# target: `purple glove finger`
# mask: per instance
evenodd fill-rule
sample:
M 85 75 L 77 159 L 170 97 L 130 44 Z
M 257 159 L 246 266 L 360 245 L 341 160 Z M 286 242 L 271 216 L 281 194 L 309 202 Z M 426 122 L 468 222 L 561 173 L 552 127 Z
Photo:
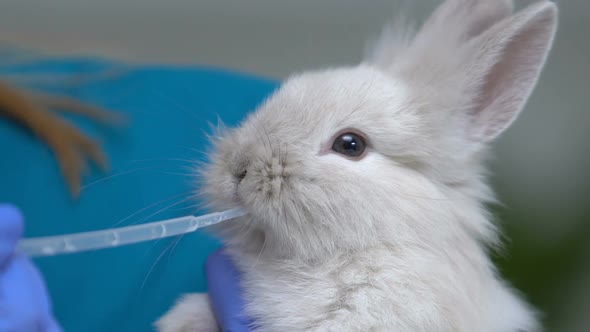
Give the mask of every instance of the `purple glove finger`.
M 15 247 L 22 233 L 23 225 L 23 218 L 18 209 L 9 205 L 0 205 L 0 331 L 13 332 L 27 332 L 31 331 L 48 332 L 61 332 L 60 328 L 53 318 L 51 312 L 51 307 L 46 288 L 41 275 L 38 270 L 24 254 L 15 253 Z
M 44 288 L 38 272 L 36 269 L 25 256 L 17 254 L 13 260 L 7 265 L 0 278 L 0 331 L 42 331 L 41 328 L 49 314 L 49 307 Z
M 213 312 L 222 331 L 226 332 L 247 332 L 253 322 L 243 314 L 244 302 L 242 296 L 242 291 L 239 284 L 240 280 L 240 274 L 231 261 L 231 259 L 220 250 L 208 257 L 206 264 L 206 272 L 209 291 L 208 292 Z

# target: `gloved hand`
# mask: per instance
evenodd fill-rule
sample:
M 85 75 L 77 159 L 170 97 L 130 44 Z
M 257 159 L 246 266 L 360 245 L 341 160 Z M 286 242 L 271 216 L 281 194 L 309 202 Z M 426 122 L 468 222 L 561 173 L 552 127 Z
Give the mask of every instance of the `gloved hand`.
M 0 204 L 0 331 L 5 332 L 59 332 L 61 329 L 52 315 L 49 297 L 42 277 L 38 270 L 24 254 L 15 252 L 16 245 L 23 232 L 23 219 L 19 210 L 11 205 Z
M 215 315 L 221 331 L 226 332 L 245 332 L 249 331 L 252 321 L 243 314 L 244 303 L 242 295 L 242 291 L 239 284 L 240 278 L 240 273 L 233 264 L 230 258 L 221 249 L 209 256 L 205 265 L 208 287 L 208 293 L 212 309 Z

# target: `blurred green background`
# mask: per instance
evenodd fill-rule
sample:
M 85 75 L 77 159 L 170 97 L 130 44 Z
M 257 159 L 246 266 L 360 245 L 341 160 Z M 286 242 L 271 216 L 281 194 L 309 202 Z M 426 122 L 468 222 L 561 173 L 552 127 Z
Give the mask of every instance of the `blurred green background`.
M 367 38 L 377 35 L 384 23 L 410 2 L 413 16 L 420 20 L 437 5 L 438 1 L 386 0 L 305 0 L 295 1 L 255 0 L 168 0 L 100 0 L 1 0 L 0 5 L 0 41 L 57 54 L 91 54 L 136 61 L 213 65 L 281 79 L 293 71 L 331 65 L 356 63 L 361 57 Z M 543 76 L 525 111 L 516 123 L 496 144 L 496 157 L 492 164 L 494 174 L 492 181 L 503 204 L 493 208 L 506 234 L 507 248 L 495 258 L 505 276 L 544 312 L 548 331 L 590 331 L 590 177 L 590 111 L 587 106 L 590 93 L 587 80 L 590 76 L 590 0 L 567 0 L 559 2 L 561 12 L 559 32 Z M 519 8 L 532 1 L 517 1 Z

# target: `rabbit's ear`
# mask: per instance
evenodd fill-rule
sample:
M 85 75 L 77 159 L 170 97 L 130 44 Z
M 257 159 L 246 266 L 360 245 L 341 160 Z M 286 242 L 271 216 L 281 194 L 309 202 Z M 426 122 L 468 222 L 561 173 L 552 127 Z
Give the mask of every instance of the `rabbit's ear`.
M 511 124 L 523 107 L 535 86 L 552 44 L 557 25 L 557 6 L 552 2 L 541 0 L 511 16 L 513 2 L 502 0 L 446 0 L 431 16 L 407 47 L 397 53 L 393 61 L 389 63 L 383 61 L 384 57 L 375 57 L 381 60 L 372 63 L 382 70 L 404 81 L 436 108 L 438 117 L 452 111 L 466 118 L 469 126 L 466 130 L 470 139 L 480 142 L 488 142 L 496 137 Z M 377 50 L 388 50 L 382 46 Z
M 393 69 L 390 67 L 398 65 L 397 60 L 401 58 L 411 58 L 415 64 L 420 64 L 420 56 L 428 57 L 426 53 L 435 52 L 436 45 L 446 48 L 459 45 L 482 32 L 498 21 L 510 15 L 513 9 L 513 0 L 445 0 L 427 20 L 419 31 L 414 36 L 412 27 L 408 25 L 402 15 L 392 24 L 387 25 L 379 39 L 373 43 L 367 53 L 366 60 L 385 69 Z
M 470 119 L 468 131 L 472 138 L 484 142 L 492 140 L 504 131 L 513 121 L 521 111 L 535 86 L 545 62 L 555 35 L 557 24 L 557 7 L 553 2 L 542 1 L 532 5 L 513 16 L 500 22 L 469 42 L 465 47 L 463 63 L 466 75 L 463 84 L 468 100 L 463 102 L 471 106 L 466 108 Z
M 509 16 L 513 10 L 513 0 L 447 0 L 440 5 L 423 25 L 414 42 L 416 44 L 431 44 L 432 40 L 443 38 L 456 38 L 457 42 L 465 41 L 480 34 L 497 22 Z

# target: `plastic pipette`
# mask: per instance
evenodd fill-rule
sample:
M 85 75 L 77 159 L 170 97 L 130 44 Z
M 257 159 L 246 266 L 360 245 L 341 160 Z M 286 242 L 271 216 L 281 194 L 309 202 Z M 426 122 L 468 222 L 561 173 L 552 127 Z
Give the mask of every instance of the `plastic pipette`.
M 143 224 L 103 230 L 46 237 L 26 238 L 19 242 L 18 250 L 30 256 L 50 256 L 106 248 L 116 247 L 124 245 L 163 238 L 193 232 L 200 228 L 208 226 L 245 215 L 245 211 L 239 207 L 225 211 L 199 216 L 187 216 Z

